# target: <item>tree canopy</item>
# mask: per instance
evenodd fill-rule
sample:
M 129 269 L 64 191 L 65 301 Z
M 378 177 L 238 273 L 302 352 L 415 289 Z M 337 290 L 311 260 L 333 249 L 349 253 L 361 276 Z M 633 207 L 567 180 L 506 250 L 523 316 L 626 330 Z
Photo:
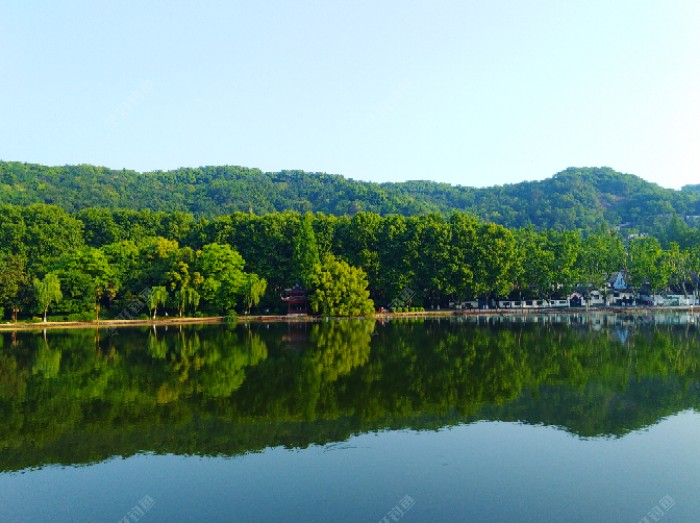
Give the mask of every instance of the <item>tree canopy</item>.
M 552 229 L 593 231 L 602 223 L 658 235 L 675 215 L 692 228 L 697 228 L 700 218 L 700 193 L 695 186 L 686 186 L 680 191 L 663 188 L 630 174 L 621 173 L 609 168 L 569 168 L 545 180 L 482 188 L 477 188 L 426 181 L 410 181 L 398 183 L 375 183 L 351 180 L 339 175 L 298 171 L 263 172 L 257 169 L 232 166 L 210 166 L 143 173 L 88 165 L 47 166 L 15 162 L 0 162 L 0 203 L 21 205 L 54 204 L 71 213 L 80 211 L 77 216 L 86 225 L 86 243 L 111 243 L 127 228 L 139 227 L 137 222 L 128 223 L 128 216 L 110 215 L 103 210 L 123 209 L 150 210 L 156 220 L 159 212 L 173 213 L 165 226 L 171 233 L 192 227 L 193 216 L 211 218 L 236 212 L 263 214 L 288 211 L 348 215 L 371 211 L 382 216 L 393 214 L 411 216 L 433 212 L 448 215 L 454 211 L 466 212 L 512 229 L 533 225 L 537 230 Z
M 436 213 L 408 217 L 361 212 L 351 216 L 288 212 L 261 215 L 238 213 L 207 219 L 179 213 L 116 210 L 82 211 L 72 214 L 52 205 L 0 206 L 0 314 L 28 316 L 39 308 L 32 282 L 54 272 L 59 278 L 63 299 L 47 311 L 59 319 L 121 318 L 136 298 L 157 288 L 159 297 L 150 308 L 145 305 L 139 315 L 154 311 L 175 315 L 245 313 L 254 308 L 282 313 L 281 293 L 298 282 L 310 287 L 322 285 L 325 305 L 316 304 L 323 315 L 340 310 L 339 282 L 344 282 L 361 294 L 370 293 L 362 305 L 352 306 L 340 314 L 366 314 L 368 299 L 377 307 L 388 307 L 403 293 L 411 293 L 411 306 L 430 308 L 478 298 L 547 299 L 565 297 L 577 288 L 600 289 L 611 275 L 623 270 L 635 287 L 648 286 L 650 291 L 688 294 L 697 290 L 700 261 L 700 234 L 677 220 L 658 237 L 640 234 L 630 235 L 601 223 L 595 231 L 540 229 L 530 226 L 512 229 L 459 211 L 446 216 Z M 95 219 L 104 224 L 117 224 L 108 235 Z

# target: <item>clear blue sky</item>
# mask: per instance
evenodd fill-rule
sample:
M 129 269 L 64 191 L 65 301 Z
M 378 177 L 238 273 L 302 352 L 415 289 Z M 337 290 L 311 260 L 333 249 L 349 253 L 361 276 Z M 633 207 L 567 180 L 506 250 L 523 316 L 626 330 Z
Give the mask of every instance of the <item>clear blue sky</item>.
M 304 1 L 53 1 L 5 0 L 0 3 L 0 159 L 56 165 L 86 163 L 143 171 L 191 166 L 229 164 L 272 170 L 291 169 L 337 173 L 351 178 L 376 181 L 428 179 L 472 186 L 485 186 L 546 178 L 569 166 L 609 166 L 673 188 L 700 181 L 700 2 L 696 0 L 620 0 Z

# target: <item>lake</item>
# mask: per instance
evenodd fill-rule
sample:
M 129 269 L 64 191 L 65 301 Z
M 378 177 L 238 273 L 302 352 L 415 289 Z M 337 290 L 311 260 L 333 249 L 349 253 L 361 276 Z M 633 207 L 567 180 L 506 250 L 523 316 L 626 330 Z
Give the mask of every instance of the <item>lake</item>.
M 366 320 L 236 325 L 0 332 L 0 522 L 173 522 L 177 521 L 368 522 L 700 522 L 700 334 L 697 316 L 572 315 L 535 316 L 506 316 L 380 321 Z

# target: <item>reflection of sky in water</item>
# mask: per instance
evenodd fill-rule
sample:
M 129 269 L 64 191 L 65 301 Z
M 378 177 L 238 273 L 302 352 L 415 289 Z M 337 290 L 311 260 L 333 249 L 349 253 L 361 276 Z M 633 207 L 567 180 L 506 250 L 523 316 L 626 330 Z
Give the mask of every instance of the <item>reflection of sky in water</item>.
M 344 442 L 295 450 L 279 448 L 232 458 L 212 458 L 141 455 L 124 460 L 114 459 L 92 466 L 47 469 L 0 475 L 0 521 L 119 521 L 148 494 L 156 504 L 138 520 L 143 522 L 202 521 L 380 521 L 408 494 L 416 503 L 400 520 L 405 522 L 444 521 L 486 522 L 571 521 L 638 522 L 667 495 L 676 503 L 664 512 L 663 522 L 700 520 L 700 414 L 689 410 L 671 417 L 646 430 L 634 432 L 618 439 L 608 438 L 580 439 L 556 428 L 497 422 L 482 422 L 435 431 L 418 432 L 406 431 L 359 435 Z

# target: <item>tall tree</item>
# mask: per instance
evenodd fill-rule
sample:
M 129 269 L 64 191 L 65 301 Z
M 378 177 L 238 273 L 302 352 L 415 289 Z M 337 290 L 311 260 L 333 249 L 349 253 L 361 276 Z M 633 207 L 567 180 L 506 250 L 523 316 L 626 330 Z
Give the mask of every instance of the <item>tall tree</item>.
M 537 297 L 542 298 L 549 295 L 558 275 L 554 274 L 555 254 L 549 238 L 546 233 L 537 231 L 536 232 L 532 226 L 515 231 L 518 255 L 522 261 L 522 270 L 514 285 L 522 299 L 522 292 L 531 293 Z
M 480 226 L 478 232 L 479 242 L 474 261 L 474 296 L 492 295 L 496 297 L 507 296 L 513 288 L 522 267 L 520 266 L 517 245 L 513 233 L 504 227 L 493 223 L 485 223 Z
M 451 231 L 451 238 L 448 259 L 448 272 L 446 276 L 449 280 L 449 289 L 460 299 L 465 299 L 474 285 L 473 261 L 477 250 L 479 221 L 475 218 L 462 213 L 454 213 L 449 220 Z
M 424 298 L 437 305 L 448 296 L 454 295 L 456 288 L 453 284 L 450 255 L 451 251 L 451 230 L 450 226 L 443 217 L 437 214 L 430 214 L 425 216 L 414 217 L 407 220 L 407 233 L 405 241 L 405 255 L 413 270 L 413 279 L 410 285 L 420 298 Z
M 194 251 L 189 247 L 184 247 L 172 253 L 170 257 L 170 267 L 166 275 L 166 279 L 170 290 L 174 291 L 175 300 L 179 316 L 183 315 L 187 307 L 191 307 L 196 309 L 199 303 L 200 295 L 198 290 L 203 282 L 204 279 L 199 272 L 190 270 L 195 261 L 196 255 Z
M 243 293 L 245 278 L 245 274 L 243 270 L 245 262 L 240 254 L 228 245 L 213 243 L 204 246 L 199 255 L 199 271 L 203 278 L 201 289 L 202 298 L 214 307 L 223 312 L 234 309 Z
M 245 274 L 244 291 L 243 289 L 244 297 L 244 301 L 246 308 L 246 312 L 249 314 L 252 307 L 259 303 L 267 288 L 267 282 L 264 278 L 260 278 L 257 274 Z
M 157 309 L 159 305 L 165 305 L 168 298 L 168 294 L 167 290 L 165 286 L 152 286 L 147 295 L 147 305 L 151 314 L 153 319 L 156 319 L 157 313 Z
M 361 268 L 353 267 L 341 260 L 336 259 L 333 255 L 329 255 L 324 258 L 323 263 L 317 263 L 309 278 L 310 287 L 312 291 L 310 302 L 313 311 L 324 316 L 357 316 L 373 314 L 374 309 L 374 303 L 369 297 L 368 284 L 366 274 Z
M 300 224 L 299 229 L 294 238 L 294 248 L 292 262 L 293 270 L 293 274 L 303 286 L 309 286 L 309 279 L 314 270 L 314 266 L 320 262 L 319 253 L 313 226 L 313 215 L 307 212 Z
M 585 285 L 588 290 L 606 288 L 605 283 L 609 277 L 624 268 L 625 252 L 623 243 L 618 233 L 600 228 L 596 233 L 588 234 L 581 242 L 581 253 L 577 260 L 577 265 L 581 283 Z
M 47 322 L 47 314 L 48 310 L 51 305 L 60 301 L 63 296 L 61 290 L 60 280 L 55 273 L 47 273 L 42 280 L 35 278 L 33 281 L 33 285 L 35 296 L 39 310 L 43 313 L 43 321 Z
M 105 255 L 101 250 L 90 247 L 84 247 L 64 255 L 59 261 L 56 271 L 61 280 L 61 284 L 65 294 L 66 309 L 70 312 L 83 312 L 89 308 L 93 308 L 97 321 L 99 317 L 102 301 L 106 299 L 108 304 L 114 299 L 119 288 L 119 282 L 116 274 Z
M 0 253 L 0 318 L 2 318 L 5 308 L 10 308 L 13 312 L 13 320 L 15 310 L 19 308 L 20 303 L 20 293 L 28 283 L 28 275 L 26 271 L 26 261 L 22 256 L 18 255 Z
M 668 286 L 670 275 L 668 268 L 663 265 L 663 250 L 658 240 L 653 237 L 644 237 L 631 240 L 628 250 L 628 266 L 630 275 L 630 279 L 633 285 L 639 288 L 647 282 L 653 293 L 662 290 Z

